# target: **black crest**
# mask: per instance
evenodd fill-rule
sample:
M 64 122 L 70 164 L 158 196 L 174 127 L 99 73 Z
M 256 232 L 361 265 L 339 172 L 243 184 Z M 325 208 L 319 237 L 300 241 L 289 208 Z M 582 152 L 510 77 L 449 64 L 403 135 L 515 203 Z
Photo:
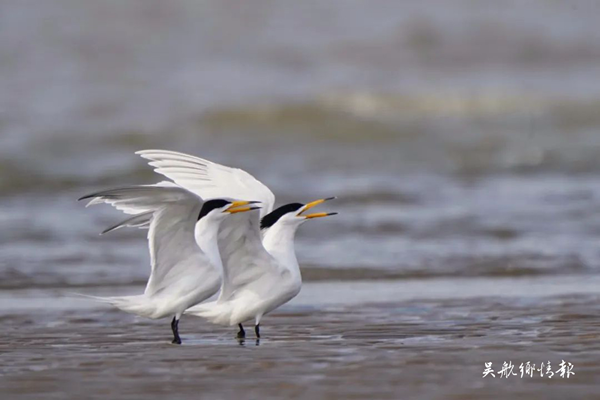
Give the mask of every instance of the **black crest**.
M 296 211 L 305 205 L 298 203 L 291 203 L 282 206 L 276 209 L 270 213 L 264 216 L 261 220 L 261 224 L 260 228 L 265 229 L 270 227 L 276 223 L 282 216 L 288 213 Z
M 214 200 L 209 200 L 204 203 L 200 212 L 198 219 L 199 220 L 205 216 L 214 209 L 221 208 L 232 202 L 221 199 L 212 199 Z

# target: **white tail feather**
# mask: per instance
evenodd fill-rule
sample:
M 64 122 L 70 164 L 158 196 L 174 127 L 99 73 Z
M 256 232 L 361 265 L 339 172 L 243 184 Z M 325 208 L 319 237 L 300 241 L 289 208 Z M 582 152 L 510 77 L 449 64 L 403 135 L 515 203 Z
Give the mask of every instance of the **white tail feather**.
M 173 313 L 162 313 L 158 307 L 157 309 L 155 302 L 146 295 L 124 296 L 106 297 L 94 296 L 76 293 L 72 293 L 78 296 L 83 297 L 103 303 L 111 305 L 123 311 L 140 316 L 155 319 L 166 317 L 171 315 Z

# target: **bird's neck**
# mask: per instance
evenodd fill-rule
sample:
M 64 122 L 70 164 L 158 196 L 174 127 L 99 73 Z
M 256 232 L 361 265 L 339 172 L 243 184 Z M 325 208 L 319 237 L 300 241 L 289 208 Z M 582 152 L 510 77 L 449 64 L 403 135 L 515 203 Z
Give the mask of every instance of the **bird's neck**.
M 223 266 L 218 245 L 218 235 L 220 224 L 214 221 L 201 219 L 195 226 L 195 238 L 196 242 L 202 251 L 207 257 L 212 265 L 222 274 Z
M 276 261 L 290 272 L 294 280 L 301 282 L 301 274 L 295 252 L 294 242 L 297 226 L 283 225 L 278 225 L 277 223 L 267 230 L 263 238 L 263 244 L 265 248 Z

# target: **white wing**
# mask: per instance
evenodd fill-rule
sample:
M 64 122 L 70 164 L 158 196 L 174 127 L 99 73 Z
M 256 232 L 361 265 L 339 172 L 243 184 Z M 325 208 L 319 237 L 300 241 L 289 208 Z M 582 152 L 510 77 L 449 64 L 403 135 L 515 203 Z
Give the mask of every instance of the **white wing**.
M 235 294 L 236 290 L 266 275 L 278 275 L 280 270 L 279 265 L 263 246 L 260 230 L 260 221 L 258 213 L 249 212 L 231 215 L 222 222 L 219 234 L 219 245 L 223 266 L 223 277 L 219 301 L 229 300 Z
M 258 201 L 262 202 L 261 217 L 271 212 L 275 202 L 275 196 L 269 188 L 245 171 L 237 168 L 233 168 L 222 165 L 197 157 L 177 152 L 162 150 L 143 150 L 135 153 L 150 161 L 149 164 L 154 167 L 156 172 L 167 177 L 180 186 L 198 195 L 204 199 L 210 199 L 222 197 L 239 200 Z
M 156 172 L 169 178 L 179 185 L 197 194 L 205 199 L 224 197 L 243 200 L 261 201 L 261 213 L 248 212 L 231 215 L 222 222 L 219 234 L 219 245 L 223 266 L 223 279 L 219 300 L 225 300 L 234 295 L 236 290 L 248 283 L 270 274 L 279 274 L 279 267 L 277 263 L 264 248 L 260 231 L 260 218 L 272 211 L 276 197 L 265 185 L 243 170 L 225 166 L 192 156 L 175 152 L 160 150 L 144 150 L 136 153 L 150 161 Z
M 181 282 L 188 281 L 191 286 L 194 282 L 201 281 L 201 276 L 207 268 L 212 271 L 213 267 L 195 241 L 194 230 L 202 205 L 202 201 L 191 193 L 185 193 L 189 198 L 173 203 L 168 203 L 154 212 L 148 233 L 149 246 L 151 259 L 152 271 L 144 294 L 155 295 L 177 284 L 181 290 Z M 187 288 L 194 291 L 193 287 Z
M 177 201 L 182 197 L 181 190 L 162 190 L 157 188 L 179 188 L 175 183 L 165 181 L 152 185 L 141 185 L 125 187 L 107 190 L 90 194 L 79 198 L 79 201 L 84 200 L 91 199 L 85 207 L 98 204 L 106 203 L 127 214 L 135 215 L 146 212 L 155 210 L 162 203 Z
M 135 186 L 104 191 L 85 196 L 81 199 L 92 199 L 88 205 L 107 203 L 122 211 L 137 215 L 126 222 L 137 218 L 146 220 L 150 225 L 148 237 L 152 271 L 144 293 L 151 296 L 159 294 L 176 283 L 178 289 L 183 289 L 181 283 L 186 281 L 192 283 L 200 279 L 204 269 L 212 267 L 205 256 L 197 245 L 194 236 L 194 228 L 203 203 L 201 198 L 190 192 L 171 183 L 157 185 Z

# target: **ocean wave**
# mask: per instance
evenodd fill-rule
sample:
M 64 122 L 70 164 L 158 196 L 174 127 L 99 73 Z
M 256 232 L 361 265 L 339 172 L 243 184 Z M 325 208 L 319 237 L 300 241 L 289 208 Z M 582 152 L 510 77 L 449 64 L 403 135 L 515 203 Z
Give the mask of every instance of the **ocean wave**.
M 344 174 L 351 169 L 374 177 L 392 171 L 400 174 L 426 172 L 465 175 L 550 172 L 587 173 L 600 171 L 600 112 L 600 100 L 541 98 L 490 94 L 477 96 L 420 94 L 400 96 L 358 92 L 345 94 L 329 94 L 302 102 L 271 103 L 218 108 L 200 115 L 197 119 L 152 132 L 114 131 L 83 138 L 79 132 L 59 136 L 41 136 L 22 143 L 27 148 L 18 159 L 4 152 L 0 164 L 0 190 L 4 195 L 35 190 L 66 190 L 94 185 L 106 185 L 153 180 L 151 170 L 132 154 L 135 150 L 148 147 L 162 147 L 189 152 L 230 164 L 249 167 L 258 174 L 275 169 L 297 175 L 312 173 L 311 168 L 318 165 L 320 173 Z M 268 169 L 261 160 L 270 160 Z

